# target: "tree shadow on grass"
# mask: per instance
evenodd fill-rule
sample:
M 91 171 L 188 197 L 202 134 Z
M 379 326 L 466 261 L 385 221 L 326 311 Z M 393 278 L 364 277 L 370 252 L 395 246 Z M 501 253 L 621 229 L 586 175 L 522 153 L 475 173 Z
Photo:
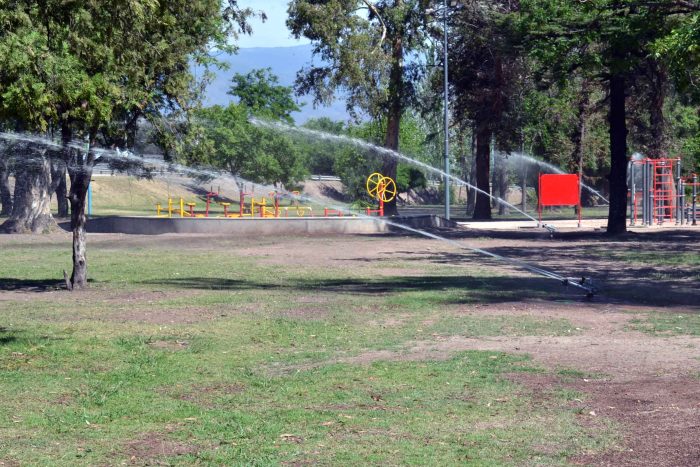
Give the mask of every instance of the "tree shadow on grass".
M 0 291 L 12 291 L 33 292 L 38 293 L 56 290 L 65 289 L 65 284 L 61 281 L 54 279 L 21 279 L 0 277 Z
M 0 346 L 10 344 L 16 341 L 17 339 L 16 335 L 5 327 L 0 327 Z
M 203 290 L 283 290 L 325 293 L 334 293 L 357 296 L 379 296 L 405 292 L 432 292 L 435 294 L 425 298 L 430 302 L 442 304 L 498 303 L 532 299 L 557 301 L 583 299 L 585 293 L 577 289 L 565 287 L 556 281 L 550 279 L 533 277 L 513 277 L 491 276 L 478 277 L 464 276 L 433 276 L 413 277 L 385 277 L 377 279 L 301 279 L 297 281 L 275 284 L 207 277 L 196 277 L 174 278 L 143 282 L 143 284 Z
M 64 341 L 68 339 L 67 337 L 52 335 L 43 335 L 35 334 L 27 330 L 15 329 L 11 329 L 0 326 L 0 346 L 12 345 L 13 344 L 21 346 L 34 347 L 40 342 L 43 344 L 47 344 L 53 342 Z

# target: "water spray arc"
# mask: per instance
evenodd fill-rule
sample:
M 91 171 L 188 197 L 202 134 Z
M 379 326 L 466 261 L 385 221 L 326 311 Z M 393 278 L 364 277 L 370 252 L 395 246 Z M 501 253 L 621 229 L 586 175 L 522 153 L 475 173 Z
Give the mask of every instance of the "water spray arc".
M 505 156 L 509 161 L 519 161 L 540 167 L 544 168 L 552 173 L 559 174 L 566 174 L 567 172 L 552 164 L 537 159 L 531 156 L 521 153 L 511 153 Z M 581 181 L 581 187 L 602 200 L 609 205 L 609 201 L 598 191 Z
M 555 280 L 566 286 L 571 286 L 585 291 L 587 297 L 591 297 L 598 292 L 589 278 L 571 278 L 526 262 L 507 257 L 479 248 L 470 246 L 441 236 L 430 232 L 415 228 L 383 218 L 376 218 L 360 214 L 359 217 L 374 219 L 390 226 L 428 238 L 434 239 L 462 250 L 471 251 L 480 255 L 489 257 L 540 276 Z M 97 155 L 98 160 L 129 161 L 136 165 L 148 163 L 160 168 L 180 173 L 189 174 L 193 177 L 200 177 L 223 178 L 231 181 L 235 184 L 239 182 L 246 183 L 263 190 L 279 190 L 279 188 L 268 185 L 259 184 L 235 177 L 228 173 L 209 168 L 197 168 L 185 166 L 175 163 L 169 163 L 162 160 L 153 155 L 136 155 L 128 151 L 97 148 L 93 148 Z M 59 144 L 47 138 L 31 135 L 21 135 L 13 133 L 0 133 L 0 139 L 7 139 L 28 142 L 35 144 L 44 144 L 54 147 L 61 147 Z M 298 195 L 283 189 L 284 196 L 302 201 L 313 202 L 318 201 L 306 195 Z M 349 206 L 345 205 L 337 205 L 332 207 L 352 214 Z M 79 142 L 70 143 L 71 147 L 84 149 L 84 144 Z
M 320 131 L 299 127 L 295 127 L 277 122 L 269 122 L 253 118 L 249 121 L 255 125 L 289 133 L 296 133 L 324 140 L 353 145 L 368 151 L 374 151 L 379 153 L 421 168 L 474 190 L 485 195 L 497 203 L 502 204 L 518 212 L 534 222 L 540 227 L 540 224 L 538 220 L 510 203 L 479 188 L 453 175 L 449 174 L 442 170 L 425 163 L 416 160 L 396 151 L 380 146 L 372 144 L 360 139 L 341 135 L 336 135 Z M 554 227 L 543 225 L 546 228 L 551 231 Z

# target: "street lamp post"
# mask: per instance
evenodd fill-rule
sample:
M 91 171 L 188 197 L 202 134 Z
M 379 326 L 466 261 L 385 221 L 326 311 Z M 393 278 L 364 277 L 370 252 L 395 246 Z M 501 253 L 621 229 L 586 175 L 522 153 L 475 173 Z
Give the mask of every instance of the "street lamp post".
M 445 199 L 445 219 L 450 220 L 450 171 L 449 148 L 449 99 L 448 76 L 448 35 L 447 24 L 448 10 L 447 0 L 443 0 L 443 22 L 444 36 L 443 40 L 444 82 L 444 158 L 444 170 L 446 175 L 444 179 Z

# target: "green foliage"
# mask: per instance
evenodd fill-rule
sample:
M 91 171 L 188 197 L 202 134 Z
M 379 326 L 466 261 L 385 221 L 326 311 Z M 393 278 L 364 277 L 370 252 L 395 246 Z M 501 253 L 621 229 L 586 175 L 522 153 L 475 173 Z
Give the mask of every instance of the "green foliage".
M 425 28 L 425 2 L 421 0 L 385 0 L 375 1 L 353 0 L 334 0 L 323 2 L 312 0 L 294 0 L 289 3 L 287 25 L 296 39 L 304 37 L 312 41 L 315 55 L 323 59 L 322 64 L 316 63 L 298 73 L 296 90 L 301 93 L 312 93 L 316 103 L 327 103 L 333 99 L 335 90 L 341 89 L 346 93 L 348 111 L 354 116 L 364 111 L 373 118 L 377 118 L 389 111 L 392 104 L 397 98 L 401 103 L 399 114 L 415 97 L 415 87 L 422 72 L 420 64 L 403 58 L 427 47 Z M 399 61 L 400 73 L 392 77 L 392 69 Z
M 302 139 L 301 137 L 296 139 L 296 143 L 300 150 L 305 155 L 308 165 L 309 171 L 314 174 L 329 175 L 336 175 L 335 164 L 341 153 L 344 149 L 335 144 L 331 144 L 315 138 Z M 313 130 L 335 135 L 340 135 L 346 132 L 345 123 L 338 121 L 334 121 L 325 117 L 315 119 L 310 119 L 302 127 Z
M 227 107 L 217 106 L 195 110 L 196 121 L 187 133 L 196 135 L 194 143 L 187 153 L 189 163 L 207 164 L 227 171 L 238 179 L 239 185 L 246 180 L 258 183 L 293 185 L 304 179 L 307 174 L 306 161 L 298 147 L 290 137 L 273 129 L 251 124 L 249 120 L 252 115 L 292 123 L 291 112 L 299 110 L 291 96 L 291 88 L 277 85 L 278 79 L 269 69 L 253 71 L 246 75 L 236 74 L 233 79 L 234 84 L 229 93 L 237 97 L 240 103 L 231 103 Z
M 399 164 L 397 168 L 397 176 L 396 180 L 397 188 L 399 193 L 405 193 L 412 189 L 425 189 L 427 185 L 427 180 L 424 173 L 420 170 L 414 167 L 403 164 Z
M 249 109 L 253 114 L 263 117 L 278 120 L 282 120 L 290 124 L 294 123 L 291 113 L 301 110 L 292 97 L 292 88 L 279 85 L 278 77 L 272 73 L 271 68 L 253 70 L 245 75 L 235 74 L 232 80 L 234 84 L 227 93 L 238 98 L 241 105 Z
M 361 151 L 354 147 L 349 147 L 338 150 L 335 154 L 334 173 L 340 177 L 346 187 L 347 192 L 352 198 L 369 200 L 366 190 L 366 179 L 372 172 L 382 172 L 382 161 L 380 155 Z M 402 118 L 399 134 L 400 138 L 399 142 L 402 152 L 420 161 L 425 158 L 427 143 L 427 137 L 418 119 L 412 116 Z M 427 181 L 425 174 L 419 169 L 408 164 L 400 163 L 397 168 L 397 174 L 396 178 L 398 193 L 404 193 L 411 189 L 425 188 Z M 380 121 L 348 126 L 346 132 L 350 136 L 379 145 L 385 130 L 385 121 Z
M 696 173 L 700 167 L 700 115 L 697 107 L 684 104 L 677 95 L 672 95 L 666 111 L 672 136 L 672 144 L 671 142 L 672 155 L 680 155 L 683 159 L 684 170 L 688 173 Z
M 227 107 L 215 106 L 196 111 L 196 116 L 202 123 L 200 128 L 202 137 L 192 153 L 190 163 L 202 163 L 226 170 L 234 176 L 242 178 L 239 183 L 245 180 L 260 183 L 278 183 L 289 185 L 299 182 L 307 174 L 305 161 L 289 137 L 273 130 L 252 125 L 248 120 L 250 110 L 243 105 L 231 103 Z
M 23 123 L 25 127 L 41 131 L 69 125 L 75 134 L 90 134 L 93 138 L 100 131 L 109 139 L 115 130 L 114 120 L 129 122 L 142 115 L 160 115 L 165 112 L 189 108 L 199 94 L 189 67 L 192 59 L 207 66 L 213 62 L 208 52 L 214 47 L 230 50 L 229 40 L 241 31 L 250 31 L 245 19 L 253 12 L 240 9 L 233 0 L 221 4 L 216 0 L 175 0 L 166 2 L 126 0 L 119 5 L 106 6 L 99 2 L 65 2 L 57 0 L 38 2 L 25 0 L 0 6 L 0 22 L 3 26 L 0 36 L 0 52 L 7 62 L 0 76 L 0 113 L 5 118 L 13 118 Z
M 696 84 L 700 75 L 700 14 L 697 6 L 695 12 L 688 12 L 684 15 L 679 15 L 669 34 L 658 39 L 653 45 L 653 51 L 656 58 L 668 64 L 680 88 L 693 94 L 696 99 L 700 97 L 700 89 Z

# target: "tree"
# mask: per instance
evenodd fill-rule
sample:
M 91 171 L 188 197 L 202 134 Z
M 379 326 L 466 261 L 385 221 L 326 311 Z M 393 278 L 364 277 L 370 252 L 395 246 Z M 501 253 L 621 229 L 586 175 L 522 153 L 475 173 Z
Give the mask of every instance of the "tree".
M 198 150 L 194 153 L 197 162 L 202 162 L 225 169 L 236 178 L 240 190 L 243 191 L 243 179 L 259 183 L 270 183 L 286 185 L 294 184 L 303 179 L 306 173 L 304 161 L 297 147 L 289 137 L 272 129 L 253 125 L 249 121 L 252 116 L 293 124 L 291 113 L 300 110 L 292 98 L 292 88 L 279 85 L 277 77 L 268 69 L 250 71 L 247 75 L 235 74 L 232 80 L 233 85 L 228 93 L 238 98 L 238 103 L 232 103 L 226 107 L 216 106 L 199 110 L 196 116 L 205 123 L 201 127 L 202 140 L 198 145 Z
M 99 157 L 95 146 L 114 142 L 118 133 L 128 133 L 140 116 L 158 117 L 178 109 L 188 110 L 197 97 L 197 89 L 190 68 L 192 59 L 199 63 L 211 64 L 210 47 L 231 49 L 227 42 L 240 31 L 250 32 L 245 19 L 253 12 L 238 7 L 236 0 L 227 0 L 223 5 L 217 0 L 171 0 L 167 2 L 127 0 L 117 6 L 107 7 L 99 2 L 66 2 L 59 0 L 23 0 L 0 6 L 0 51 L 7 63 L 0 74 L 0 114 L 23 123 L 26 129 L 45 133 L 55 129 L 63 144 L 62 157 L 67 166 L 70 179 L 71 226 L 73 233 L 73 271 L 67 286 L 76 289 L 87 286 L 87 269 L 85 227 L 85 200 L 94 164 Z M 27 179 L 43 189 L 48 185 L 47 177 L 21 174 L 36 157 L 16 164 L 17 183 Z M 84 149 L 73 144 L 76 137 L 85 141 Z M 35 168 L 48 173 L 48 165 L 42 162 Z M 42 198 L 48 199 L 47 193 L 41 193 Z M 23 201 L 15 196 L 15 204 Z
M 514 3 L 509 1 L 475 2 L 468 3 L 452 15 L 449 54 L 451 73 L 449 78 L 455 94 L 454 112 L 456 121 L 463 127 L 473 126 L 476 139 L 475 167 L 476 171 L 476 185 L 482 192 L 477 192 L 473 218 L 478 219 L 491 219 L 491 200 L 485 193 L 490 193 L 490 162 L 492 145 L 498 143 L 501 148 L 508 149 L 515 123 L 514 112 L 519 86 L 518 80 L 522 80 L 525 74 L 520 58 L 520 51 L 512 46 L 507 30 L 499 19 L 513 11 Z
M 566 80 L 574 70 L 581 68 L 594 72 L 606 85 L 609 105 L 608 121 L 610 140 L 610 205 L 607 232 L 612 235 L 626 232 L 628 130 L 627 123 L 627 96 L 633 75 L 638 73 L 646 57 L 651 53 L 653 44 L 668 36 L 676 17 L 700 9 L 696 3 L 679 0 L 663 0 L 655 2 L 644 0 L 601 0 L 593 2 L 567 2 L 559 0 L 521 0 L 520 26 L 529 49 L 535 57 L 545 64 L 557 79 Z
M 342 149 L 335 145 L 329 145 L 323 141 L 319 141 L 313 138 L 304 139 L 300 138 L 296 138 L 298 147 L 305 155 L 308 165 L 309 170 L 312 174 L 331 175 L 337 175 L 334 165 L 339 153 Z M 340 135 L 346 133 L 345 123 L 341 121 L 334 121 L 326 117 L 314 119 L 310 119 L 301 126 L 308 129 L 336 135 Z
M 293 124 L 292 112 L 297 112 L 301 110 L 292 97 L 292 88 L 279 85 L 278 77 L 272 73 L 271 68 L 253 70 L 245 75 L 235 74 L 232 80 L 233 84 L 227 93 L 238 98 L 240 104 L 248 109 L 255 115 L 284 121 L 289 124 Z
M 12 196 L 9 179 L 11 168 L 5 149 L 8 145 L 2 141 L 0 141 L 0 216 L 9 216 L 12 211 Z
M 366 113 L 374 120 L 386 122 L 383 145 L 392 150 L 399 150 L 399 134 L 402 115 L 415 101 L 415 86 L 422 72 L 422 65 L 411 59 L 411 55 L 426 47 L 426 16 L 427 0 L 292 0 L 289 5 L 287 25 L 295 38 L 305 37 L 312 42 L 314 55 L 319 57 L 321 61 L 299 71 L 295 88 L 299 94 L 313 93 L 315 103 L 326 103 L 332 100 L 336 90 L 344 91 L 348 109 L 351 114 Z M 381 172 L 395 179 L 397 162 L 394 158 L 385 158 Z M 386 215 L 397 215 L 396 200 L 386 204 Z
M 298 150 L 289 137 L 267 128 L 263 128 L 252 125 L 249 120 L 252 110 L 243 105 L 232 103 L 226 107 L 216 106 L 202 109 L 196 112 L 196 116 L 203 121 L 201 139 L 195 152 L 196 159 L 189 159 L 189 163 L 201 163 L 221 168 L 228 171 L 235 178 L 241 191 L 246 180 L 258 183 L 290 185 L 302 180 L 306 173 L 305 164 Z

